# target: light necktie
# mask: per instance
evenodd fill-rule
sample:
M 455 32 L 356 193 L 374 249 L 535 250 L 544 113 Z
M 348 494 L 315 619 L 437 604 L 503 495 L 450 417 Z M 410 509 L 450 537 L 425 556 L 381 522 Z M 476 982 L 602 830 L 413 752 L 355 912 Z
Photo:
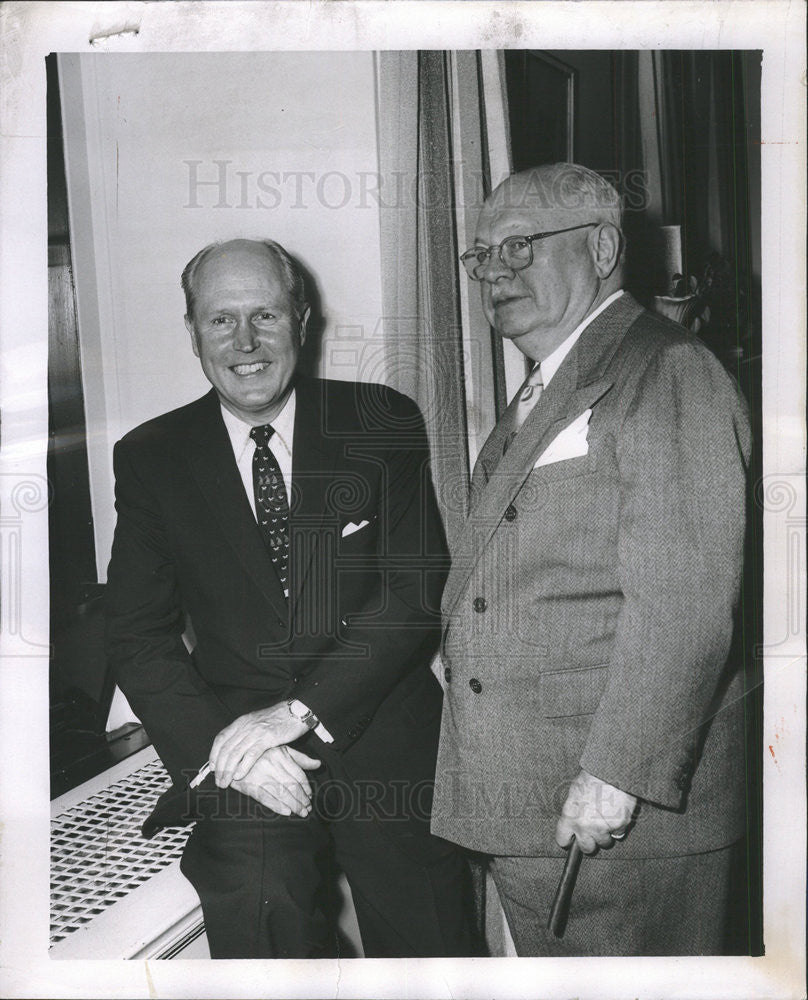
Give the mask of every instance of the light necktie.
M 256 445 L 253 460 L 253 481 L 256 511 L 259 526 L 285 595 L 288 598 L 289 527 L 289 504 L 283 476 L 278 462 L 268 444 L 275 430 L 269 423 L 251 428 L 250 435 Z
M 519 391 L 519 399 L 512 416 L 511 425 L 503 444 L 503 454 L 507 451 L 516 435 L 542 395 L 543 389 L 543 383 L 540 364 L 537 364 L 530 373 Z

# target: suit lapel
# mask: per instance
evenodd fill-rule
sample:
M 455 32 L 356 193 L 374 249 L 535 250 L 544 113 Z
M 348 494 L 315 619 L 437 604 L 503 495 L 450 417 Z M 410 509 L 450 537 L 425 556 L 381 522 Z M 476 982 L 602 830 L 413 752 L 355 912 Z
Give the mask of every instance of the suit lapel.
M 518 404 L 519 391 L 516 392 L 510 403 L 487 438 L 481 449 L 476 461 L 471 481 L 469 511 L 473 512 L 477 505 L 487 484 L 502 458 L 504 445 L 508 432 L 506 428 L 511 425 L 512 415 Z
M 189 429 L 187 455 L 189 469 L 199 488 L 202 502 L 208 504 L 215 516 L 223 533 L 245 570 L 257 585 L 280 617 L 285 618 L 287 614 L 286 601 L 249 503 L 236 463 L 229 436 L 222 420 L 218 398 L 214 390 L 200 401 L 198 417 Z
M 293 455 L 291 518 L 293 539 L 290 595 L 293 602 L 298 599 L 310 571 L 316 548 L 323 541 L 322 532 L 325 510 L 336 464 L 341 452 L 342 442 L 338 436 L 327 436 L 324 422 L 328 417 L 325 382 L 318 380 L 302 377 L 297 381 Z
M 584 411 L 594 406 L 611 388 L 614 379 L 608 375 L 608 366 L 623 337 L 642 309 L 630 295 L 625 293 L 589 325 L 562 364 L 504 456 L 500 457 L 505 437 L 506 417 L 517 403 L 513 400 L 493 431 L 480 453 L 481 470 L 475 477 L 469 519 L 453 561 L 443 598 L 444 614 L 451 612 L 476 564 L 499 524 L 506 508 L 522 486 L 538 458 L 554 438 Z

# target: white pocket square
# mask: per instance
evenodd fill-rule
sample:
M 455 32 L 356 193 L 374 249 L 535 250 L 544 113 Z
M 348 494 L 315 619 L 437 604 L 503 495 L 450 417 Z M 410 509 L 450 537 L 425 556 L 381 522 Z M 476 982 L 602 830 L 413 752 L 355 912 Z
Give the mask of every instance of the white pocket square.
M 588 437 L 589 420 L 592 413 L 592 409 L 586 409 L 569 425 L 560 432 L 550 443 L 535 463 L 534 468 L 565 460 L 588 455 Z
M 363 520 L 358 523 L 350 522 L 344 526 L 341 533 L 341 537 L 346 537 L 369 525 L 369 520 Z

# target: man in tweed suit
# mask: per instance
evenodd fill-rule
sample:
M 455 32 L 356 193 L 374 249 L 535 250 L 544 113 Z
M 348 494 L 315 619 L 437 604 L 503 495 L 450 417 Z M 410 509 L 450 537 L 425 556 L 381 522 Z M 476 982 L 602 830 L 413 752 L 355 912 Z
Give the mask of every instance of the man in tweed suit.
M 515 342 L 532 366 L 529 377 L 488 438 L 474 467 L 468 524 L 456 550 L 443 598 L 442 680 L 445 694 L 432 830 L 441 836 L 487 855 L 519 955 L 634 955 L 720 953 L 723 945 L 732 848 L 744 829 L 744 750 L 742 678 L 726 664 L 741 576 L 749 431 L 743 400 L 715 357 L 683 328 L 646 311 L 623 289 L 623 241 L 618 193 L 597 174 L 569 163 L 511 176 L 492 194 L 481 213 L 474 245 L 462 258 L 470 276 L 480 282 L 483 307 L 496 333 Z M 572 838 L 585 851 L 565 936 L 557 941 L 546 929 L 548 913 Z

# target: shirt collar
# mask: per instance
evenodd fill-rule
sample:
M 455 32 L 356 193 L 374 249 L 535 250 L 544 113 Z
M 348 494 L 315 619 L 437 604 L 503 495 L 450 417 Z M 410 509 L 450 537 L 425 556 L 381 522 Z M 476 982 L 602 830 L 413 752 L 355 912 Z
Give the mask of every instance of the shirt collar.
M 273 440 L 277 437 L 287 451 L 291 456 L 296 408 L 296 393 L 293 388 L 283 408 L 271 422 L 274 431 Z M 237 462 L 241 459 L 248 444 L 251 440 L 250 435 L 252 425 L 242 420 L 220 404 L 222 416 Z
M 624 294 L 621 288 L 609 296 L 574 329 L 567 339 L 546 358 L 541 363 L 542 385 L 546 388 L 552 378 L 587 326 L 614 301 Z

